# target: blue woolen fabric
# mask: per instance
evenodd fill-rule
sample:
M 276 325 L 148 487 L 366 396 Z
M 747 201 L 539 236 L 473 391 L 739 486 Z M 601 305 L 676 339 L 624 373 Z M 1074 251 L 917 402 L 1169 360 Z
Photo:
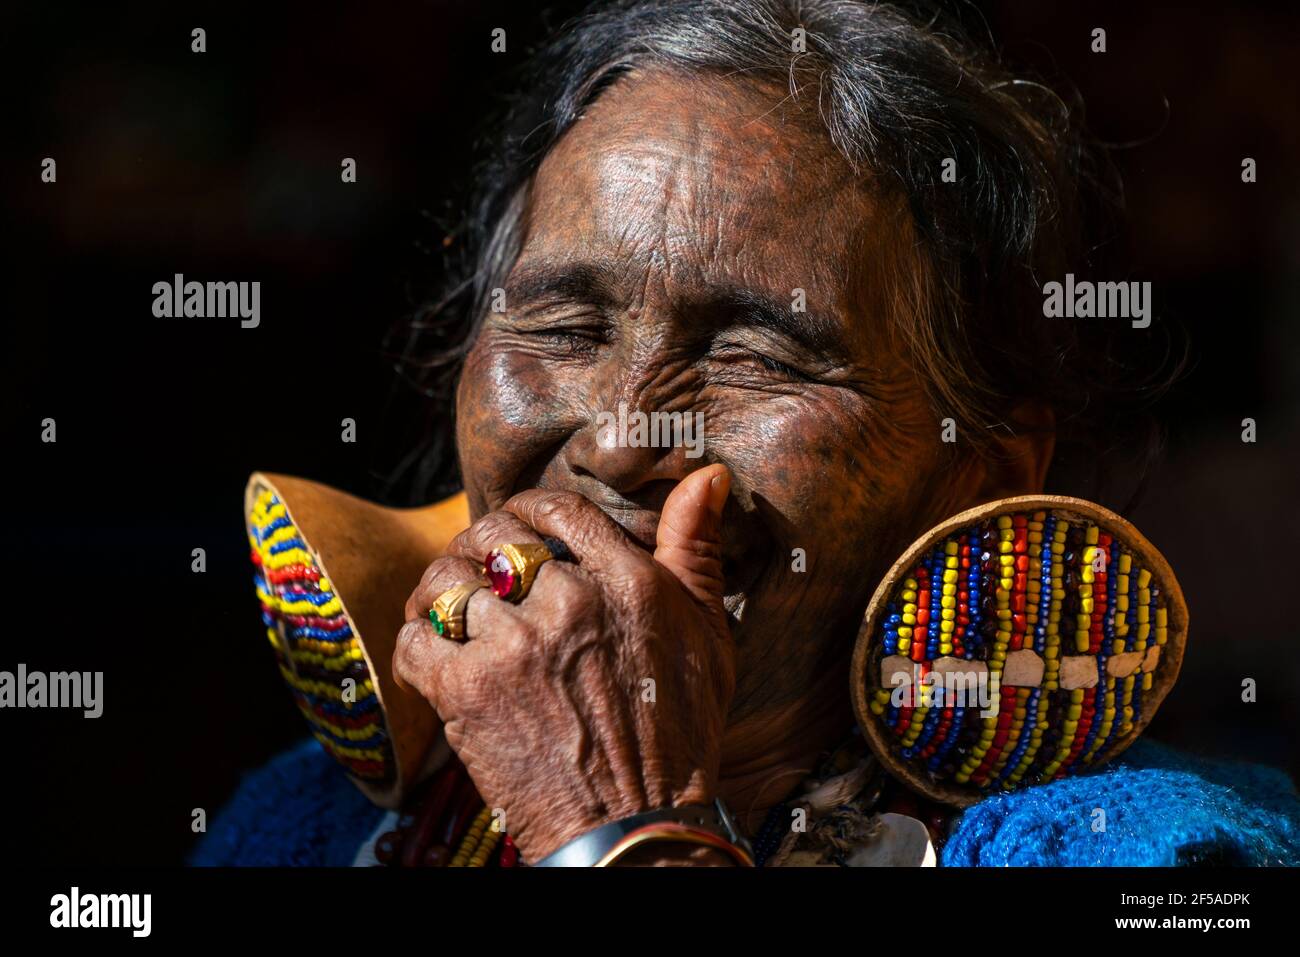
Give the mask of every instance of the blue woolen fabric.
M 1138 741 L 1126 754 L 1099 772 L 986 799 L 964 812 L 941 852 L 944 866 L 1119 866 L 1215 864 L 1300 866 L 1300 798 L 1285 773 L 1271 768 L 1198 759 L 1147 741 Z M 247 776 L 228 805 L 219 813 L 189 859 L 193 865 L 272 865 L 349 866 L 384 814 L 364 797 L 316 741 L 308 739 Z M 1093 831 L 1096 807 L 1105 810 L 1105 831 Z
M 362 844 L 374 831 L 385 812 L 371 803 L 316 740 L 309 738 L 244 777 L 230 802 L 209 822 L 209 828 L 189 857 L 191 866 L 351 866 Z
M 1049 866 L 1300 865 L 1300 800 L 1290 779 L 1279 770 L 1261 766 L 1198 759 L 1143 739 L 1101 771 L 986 799 L 965 811 L 941 853 L 944 866 Z M 1105 811 L 1105 831 L 1093 830 L 1097 807 Z

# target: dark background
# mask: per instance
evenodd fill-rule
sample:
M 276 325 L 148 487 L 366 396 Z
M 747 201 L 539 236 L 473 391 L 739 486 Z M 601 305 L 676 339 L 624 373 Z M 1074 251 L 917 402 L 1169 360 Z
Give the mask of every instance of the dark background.
M 379 344 L 438 271 L 438 249 L 466 185 L 478 129 L 526 48 L 579 5 L 488 2 L 382 5 L 176 9 L 162 2 L 119 10 L 29 3 L 8 11 L 3 40 L 7 267 L 3 329 L 4 446 L 11 486 L 3 556 L 7 606 L 0 670 L 105 670 L 104 717 L 86 722 L 76 712 L 2 711 L 6 845 L 43 863 L 176 863 L 191 844 L 190 810 L 217 811 L 243 773 L 305 734 L 259 627 L 241 516 L 243 482 L 254 468 L 293 473 L 371 495 L 389 451 L 379 446 L 393 371 Z M 1177 569 L 1193 615 L 1185 674 L 1147 733 L 1183 748 L 1300 768 L 1300 659 L 1294 613 L 1296 520 L 1300 125 L 1300 15 L 1259 6 L 1189 8 L 1124 2 L 1053 8 L 1037 3 L 980 5 L 1010 62 L 1076 85 L 1101 140 L 1142 143 L 1114 154 L 1126 182 L 1135 278 L 1153 280 L 1159 319 L 1187 330 L 1193 368 L 1160 407 L 1171 440 L 1144 502 L 1128 514 Z M 194 278 L 262 281 L 262 325 L 153 319 L 151 286 L 178 271 Z M 339 183 L 342 157 L 357 158 L 359 183 Z M 58 184 L 39 182 L 42 157 L 57 158 Z M 338 441 L 344 415 L 360 424 L 355 446 Z M 1240 182 L 1241 157 L 1258 160 L 1258 183 Z M 208 53 L 190 53 L 190 29 L 207 29 Z M 1092 27 L 1107 29 L 1108 53 L 1089 52 Z M 508 53 L 489 52 L 490 30 L 507 29 Z M 57 419 L 58 444 L 40 443 L 40 421 Z M 207 549 L 208 573 L 190 573 L 192 548 Z M 1258 420 L 1258 444 L 1239 441 L 1245 416 Z M 1259 702 L 1240 702 L 1242 678 L 1257 679 Z

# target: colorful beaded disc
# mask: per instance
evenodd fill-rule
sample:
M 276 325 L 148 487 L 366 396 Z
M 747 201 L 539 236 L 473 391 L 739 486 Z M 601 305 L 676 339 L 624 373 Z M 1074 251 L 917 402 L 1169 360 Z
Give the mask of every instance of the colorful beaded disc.
M 377 784 L 386 784 L 394 777 L 394 762 L 388 733 L 368 663 L 338 596 L 288 514 L 287 508 L 272 491 L 263 489 L 255 499 L 248 520 L 248 533 L 255 573 L 254 581 L 262 609 L 262 618 L 281 673 L 314 737 L 355 777 Z
M 1164 559 L 1131 525 L 1107 510 L 1084 500 L 1041 496 L 1001 500 L 958 515 L 927 533 L 894 565 L 871 601 L 854 654 L 852 691 L 859 722 L 876 753 L 893 773 L 932 798 L 964 806 L 997 791 L 1050 781 L 1097 766 L 1124 750 L 1146 725 L 1179 673 L 1188 614 L 1178 584 Z

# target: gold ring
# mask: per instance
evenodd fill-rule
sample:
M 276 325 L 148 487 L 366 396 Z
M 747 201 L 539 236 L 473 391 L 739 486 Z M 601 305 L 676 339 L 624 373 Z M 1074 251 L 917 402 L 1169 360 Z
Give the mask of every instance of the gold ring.
M 529 591 L 541 565 L 555 557 L 546 545 L 538 543 L 502 545 L 488 553 L 484 562 L 484 573 L 494 594 L 498 597 L 514 603 L 522 601 Z
M 467 639 L 465 616 L 465 610 L 472 595 L 487 585 L 481 581 L 468 581 L 453 586 L 438 596 L 429 611 L 429 617 L 438 635 L 449 640 L 459 642 Z

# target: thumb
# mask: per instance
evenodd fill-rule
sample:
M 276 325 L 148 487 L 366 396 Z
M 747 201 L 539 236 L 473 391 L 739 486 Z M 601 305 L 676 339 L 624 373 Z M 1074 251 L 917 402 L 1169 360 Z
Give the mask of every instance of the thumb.
M 710 609 L 721 612 L 724 583 L 722 564 L 721 516 L 730 489 L 731 477 L 726 465 L 714 464 L 698 470 L 684 478 L 669 495 L 662 509 L 656 536 L 655 560 L 669 570 L 696 599 Z

